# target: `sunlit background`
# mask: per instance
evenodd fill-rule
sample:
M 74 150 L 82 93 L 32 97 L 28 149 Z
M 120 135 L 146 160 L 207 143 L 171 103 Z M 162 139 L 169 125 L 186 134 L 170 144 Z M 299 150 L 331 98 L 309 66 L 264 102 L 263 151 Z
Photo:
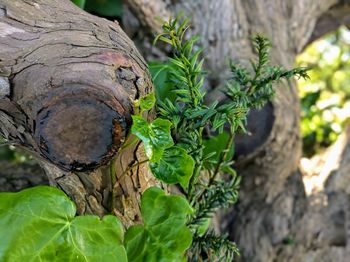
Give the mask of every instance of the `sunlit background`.
M 350 121 L 350 32 L 348 28 L 343 27 L 336 31 L 311 44 L 298 58 L 297 62 L 299 66 L 306 66 L 311 68 L 309 73 L 310 79 L 306 81 L 300 79 L 298 83 L 302 106 L 301 117 L 301 130 L 303 138 L 303 157 L 300 162 L 306 193 L 309 195 L 322 190 L 327 179 L 333 170 L 337 170 L 346 139 L 343 133 L 345 127 Z
M 310 79 L 306 81 L 302 79 L 299 80 L 299 89 L 302 105 L 302 120 L 301 127 L 303 138 L 303 150 L 305 156 L 310 157 L 317 153 L 320 153 L 334 142 L 342 132 L 344 127 L 350 116 L 350 31 L 343 26 L 337 31 L 328 35 L 312 44 L 298 57 L 297 62 L 299 66 L 306 66 L 312 69 L 309 71 Z

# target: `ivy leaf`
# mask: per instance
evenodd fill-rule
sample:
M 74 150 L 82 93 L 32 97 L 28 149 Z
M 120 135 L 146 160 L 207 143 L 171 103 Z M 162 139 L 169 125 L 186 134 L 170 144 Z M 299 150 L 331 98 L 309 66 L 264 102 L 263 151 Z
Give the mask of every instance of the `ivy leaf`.
M 156 101 L 155 95 L 154 93 L 150 93 L 140 98 L 139 103 L 141 113 L 145 111 L 151 110 L 154 106 Z
M 75 217 L 76 212 L 76 208 L 73 202 L 61 191 L 55 188 L 46 186 L 39 186 L 14 193 L 0 193 L 0 229 L 1 233 L 0 246 L 0 261 L 104 261 L 127 261 L 126 252 L 122 244 L 123 240 L 123 229 L 121 223 L 116 217 L 108 215 L 101 220 L 98 216 L 81 216 Z
M 125 234 L 125 245 L 127 252 L 129 261 L 138 262 L 159 262 L 161 257 L 163 262 L 170 262 L 185 261 L 184 252 L 190 247 L 192 240 L 192 235 L 190 231 L 186 226 L 186 216 L 192 213 L 193 211 L 186 199 L 180 196 L 170 195 L 172 196 L 165 195 L 164 191 L 156 187 L 151 187 L 144 192 L 141 201 L 141 209 L 144 225 L 135 225 L 130 227 Z
M 159 161 L 162 156 L 165 149 L 170 147 L 174 144 L 170 133 L 171 121 L 159 118 L 155 119 L 153 122 L 149 123 L 146 120 L 139 116 L 134 116 L 131 117 L 133 118 L 132 133 L 134 134 L 143 141 L 146 155 L 149 159 L 153 162 Z
M 168 184 L 179 183 L 185 189 L 188 187 L 189 181 L 193 173 L 194 165 L 194 161 L 191 156 L 189 156 L 185 150 L 179 147 L 174 146 L 165 150 L 163 155 L 161 159 L 157 162 L 153 163 L 152 161 L 150 164 L 151 170 L 155 177 L 164 182 Z

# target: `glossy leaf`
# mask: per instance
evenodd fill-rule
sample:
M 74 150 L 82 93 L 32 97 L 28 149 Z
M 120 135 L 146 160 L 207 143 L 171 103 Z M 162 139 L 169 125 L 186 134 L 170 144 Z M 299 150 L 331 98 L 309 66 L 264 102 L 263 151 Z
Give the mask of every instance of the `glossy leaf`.
M 160 188 L 152 187 L 145 191 L 142 197 L 141 204 L 141 209 L 144 222 L 144 225 L 139 225 L 131 226 L 127 231 L 125 235 L 125 245 L 127 252 L 129 261 L 138 262 L 156 262 L 160 261 L 167 262 L 185 261 L 184 252 L 190 247 L 192 240 L 192 235 L 190 231 L 186 226 L 186 216 L 192 213 L 192 209 L 185 198 L 173 195 L 169 196 L 164 193 Z
M 164 182 L 168 184 L 179 183 L 185 189 L 188 187 L 189 181 L 193 173 L 194 165 L 194 161 L 191 156 L 189 156 L 185 150 L 179 147 L 174 146 L 169 148 L 165 150 L 162 158 L 158 162 L 154 163 L 150 163 L 151 170 L 155 177 Z
M 145 111 L 151 110 L 154 106 L 156 101 L 155 94 L 153 93 L 149 93 L 151 94 L 147 94 L 147 95 L 140 98 L 139 104 L 141 112 L 141 113 Z
M 132 133 L 136 135 L 139 139 L 143 140 L 146 156 L 153 162 L 159 161 L 162 156 L 165 149 L 170 147 L 174 144 L 170 132 L 171 122 L 167 120 L 159 118 L 155 119 L 153 122 L 149 123 L 146 120 L 139 116 L 132 116 L 133 122 L 132 129 Z
M 125 249 L 122 244 L 123 240 L 123 229 L 119 220 L 113 216 L 105 216 L 102 220 L 96 216 L 81 216 L 75 217 L 76 212 L 76 208 L 73 202 L 61 191 L 52 187 L 40 186 L 21 191 L 17 193 L 0 193 L 0 230 L 1 234 L 0 243 L 0 261 L 97 261 L 127 261 Z

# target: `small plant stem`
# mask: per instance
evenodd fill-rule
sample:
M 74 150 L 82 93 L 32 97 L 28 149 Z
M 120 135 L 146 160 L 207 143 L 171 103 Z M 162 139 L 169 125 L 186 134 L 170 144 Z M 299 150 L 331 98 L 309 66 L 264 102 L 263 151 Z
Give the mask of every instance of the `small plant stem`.
M 230 150 L 233 145 L 235 136 L 233 131 L 232 133 L 231 131 L 229 139 L 227 142 L 225 150 L 220 154 L 219 160 L 216 167 L 214 172 L 212 176 L 211 175 L 208 183 L 206 187 L 204 188 L 203 189 L 196 199 L 196 201 L 200 201 L 200 200 L 204 195 L 206 191 L 213 183 L 220 172 L 220 168 L 221 168 L 223 162 L 224 162 L 228 155 L 229 150 Z
M 191 201 L 193 198 L 195 186 L 197 180 L 200 173 L 201 167 L 202 167 L 201 162 L 196 161 L 194 169 L 193 174 L 190 180 L 188 194 L 188 199 Z
M 190 93 L 192 102 L 192 106 L 195 108 L 197 105 L 197 104 L 194 91 L 193 90 L 193 81 L 192 77 L 190 73 L 190 68 L 188 72 L 186 72 L 187 74 L 187 79 L 189 86 Z M 191 66 L 189 65 L 188 65 L 189 67 Z M 185 57 L 183 54 L 182 55 Z
M 198 148 L 200 148 L 200 153 L 195 157 L 193 158 L 196 160 L 194 170 L 192 175 L 190 179 L 188 193 L 188 199 L 192 200 L 194 193 L 195 185 L 198 179 L 202 166 L 202 162 L 203 148 L 202 150 L 203 143 L 202 136 L 203 131 L 203 127 L 200 127 L 198 131 L 199 136 L 198 139 Z
M 210 187 L 213 183 L 220 172 L 222 165 L 226 160 L 227 156 L 233 145 L 235 136 L 234 132 L 231 132 L 230 135 L 229 139 L 227 142 L 225 150 L 222 152 L 221 152 L 218 163 L 213 174 L 210 178 L 208 183 L 208 187 Z

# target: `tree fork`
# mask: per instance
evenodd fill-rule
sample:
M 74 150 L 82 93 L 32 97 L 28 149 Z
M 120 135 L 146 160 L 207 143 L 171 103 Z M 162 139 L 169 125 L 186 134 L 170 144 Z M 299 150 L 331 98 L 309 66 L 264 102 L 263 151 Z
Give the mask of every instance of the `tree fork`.
M 0 0 L 0 131 L 6 139 L 33 152 L 39 159 L 50 180 L 50 184 L 60 187 L 76 201 L 79 214 L 90 213 L 101 215 L 107 214 L 111 200 L 111 182 L 105 165 L 115 156 L 125 139 L 130 127 L 134 100 L 152 91 L 152 82 L 145 62 L 130 39 L 125 34 L 118 24 L 89 14 L 81 10 L 68 0 Z M 136 221 L 140 218 L 139 198 L 144 189 L 155 183 L 145 166 L 132 170 L 128 176 L 117 179 L 125 168 L 139 160 L 139 145 L 137 144 L 124 151 L 125 156 L 117 156 L 116 210 L 114 210 L 126 224 Z

